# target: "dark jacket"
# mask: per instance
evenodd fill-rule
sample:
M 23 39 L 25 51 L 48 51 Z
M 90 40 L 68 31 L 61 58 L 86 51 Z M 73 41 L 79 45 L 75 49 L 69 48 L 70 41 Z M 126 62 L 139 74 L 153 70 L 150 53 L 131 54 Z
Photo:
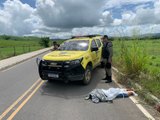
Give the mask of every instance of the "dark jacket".
M 111 49 L 113 45 L 112 46 L 112 42 L 105 42 L 107 43 L 103 44 L 102 53 L 102 58 L 109 59 L 107 58 L 112 57 L 112 53 L 113 55 L 112 50 L 113 49 Z

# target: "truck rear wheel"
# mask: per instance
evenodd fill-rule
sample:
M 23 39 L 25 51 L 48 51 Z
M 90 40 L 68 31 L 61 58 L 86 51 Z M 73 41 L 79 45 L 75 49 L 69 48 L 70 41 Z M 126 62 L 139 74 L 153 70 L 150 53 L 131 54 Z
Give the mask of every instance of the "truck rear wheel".
M 91 70 L 92 72 L 91 68 L 92 70 L 91 66 L 88 65 L 86 68 L 84 75 L 83 81 L 82 81 L 84 85 L 88 85 L 90 83 L 91 79 Z

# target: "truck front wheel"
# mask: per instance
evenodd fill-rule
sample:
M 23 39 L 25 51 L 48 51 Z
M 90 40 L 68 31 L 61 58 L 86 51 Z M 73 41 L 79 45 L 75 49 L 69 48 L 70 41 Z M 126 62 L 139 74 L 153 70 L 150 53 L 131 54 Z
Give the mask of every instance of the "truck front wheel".
M 91 79 L 91 73 L 92 69 L 91 66 L 88 65 L 86 68 L 84 75 L 83 81 L 82 81 L 84 85 L 88 85 L 90 83 Z

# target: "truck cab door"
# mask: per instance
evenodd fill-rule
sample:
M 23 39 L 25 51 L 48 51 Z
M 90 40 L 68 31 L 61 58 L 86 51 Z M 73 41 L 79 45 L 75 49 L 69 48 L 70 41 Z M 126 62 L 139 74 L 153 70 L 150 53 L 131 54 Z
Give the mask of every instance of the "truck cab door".
M 98 60 L 97 61 L 99 64 L 102 60 L 102 42 L 98 39 L 96 39 L 97 47 L 98 45 L 97 58 Z
M 97 58 L 98 54 L 98 47 L 95 41 L 96 40 L 92 40 L 91 45 L 91 54 L 93 66 L 94 67 L 97 65 L 98 61 L 98 56 Z

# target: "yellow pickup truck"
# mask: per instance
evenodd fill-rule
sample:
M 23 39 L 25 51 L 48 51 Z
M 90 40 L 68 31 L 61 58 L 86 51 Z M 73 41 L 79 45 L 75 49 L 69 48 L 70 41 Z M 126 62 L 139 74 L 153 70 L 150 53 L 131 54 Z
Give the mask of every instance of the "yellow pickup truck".
M 45 55 L 39 63 L 39 74 L 42 80 L 46 80 L 50 81 L 55 80 L 72 81 L 81 80 L 83 84 L 87 85 L 88 84 L 89 84 L 91 80 L 91 76 L 92 70 L 100 64 L 102 59 L 101 57 L 102 51 L 102 43 L 100 39 L 102 37 L 98 36 L 91 36 L 89 37 L 77 37 L 67 40 L 63 43 L 60 46 L 58 50 L 51 52 Z

